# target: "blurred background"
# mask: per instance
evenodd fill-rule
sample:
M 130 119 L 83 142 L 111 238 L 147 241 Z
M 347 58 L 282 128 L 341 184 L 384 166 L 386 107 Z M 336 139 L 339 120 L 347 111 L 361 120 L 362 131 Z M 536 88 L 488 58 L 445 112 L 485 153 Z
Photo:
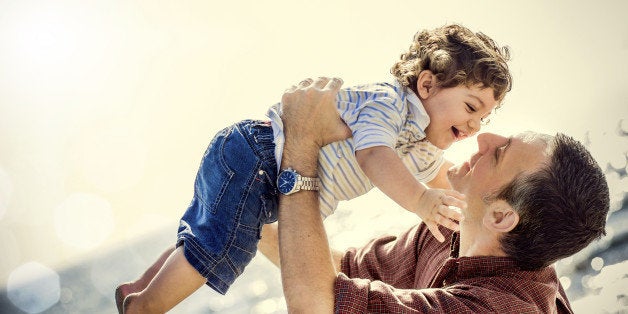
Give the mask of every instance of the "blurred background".
M 527 130 L 567 133 L 586 144 L 607 174 L 613 204 L 606 237 L 575 256 L 555 264 L 575 310 L 584 313 L 628 313 L 628 247 L 627 243 L 628 73 L 628 4 L 623 1 L 530 1 L 513 3 L 502 1 L 346 1 L 198 1 L 158 1 L 0 0 L 0 291 L 0 313 L 114 313 L 113 292 L 117 284 L 138 277 L 175 238 L 179 218 L 192 196 L 193 182 L 200 158 L 213 134 L 226 125 L 245 118 L 263 118 L 269 106 L 279 101 L 284 89 L 308 76 L 342 76 L 346 85 L 391 80 L 389 68 L 410 43 L 415 31 L 455 22 L 484 33 L 511 49 L 514 86 L 504 105 L 482 131 L 510 134 Z M 171 313 L 283 313 L 285 308 L 278 271 L 263 257 L 258 256 L 225 297 L 205 286 Z M 367 195 L 340 205 L 339 211 L 325 222 L 333 245 L 339 249 L 362 244 L 371 237 L 385 232 L 394 233 L 419 221 L 375 190 Z M 474 138 L 453 145 L 445 155 L 456 163 L 463 161 L 477 148 Z

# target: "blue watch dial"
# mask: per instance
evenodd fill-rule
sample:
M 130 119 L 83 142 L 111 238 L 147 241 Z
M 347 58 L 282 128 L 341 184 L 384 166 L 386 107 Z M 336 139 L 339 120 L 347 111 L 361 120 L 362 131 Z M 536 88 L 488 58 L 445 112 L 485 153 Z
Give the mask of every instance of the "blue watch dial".
M 277 181 L 277 187 L 279 191 L 283 194 L 288 194 L 293 191 L 294 188 L 296 184 L 297 179 L 297 175 L 294 171 L 290 170 L 283 170 L 279 175 Z

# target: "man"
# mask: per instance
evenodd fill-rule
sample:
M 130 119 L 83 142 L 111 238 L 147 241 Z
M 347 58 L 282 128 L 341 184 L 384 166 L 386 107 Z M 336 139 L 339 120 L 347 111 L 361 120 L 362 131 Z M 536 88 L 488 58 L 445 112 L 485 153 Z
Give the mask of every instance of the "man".
M 465 218 L 461 221 L 459 233 L 447 233 L 451 243 L 438 243 L 423 223 L 396 237 L 386 237 L 374 240 L 361 249 L 352 249 L 344 253 L 330 250 L 318 208 L 318 197 L 316 191 L 303 191 L 280 197 L 278 247 L 275 224 L 265 228 L 260 250 L 276 263 L 280 263 L 285 297 L 290 311 L 319 313 L 408 312 L 549 312 L 572 313 L 570 305 L 551 265 L 557 260 L 574 254 L 604 234 L 605 221 L 609 206 L 608 188 L 600 168 L 582 145 L 570 138 L 560 134 L 555 137 L 532 133 L 527 133 L 507 138 L 492 134 L 478 135 L 479 150 L 466 162 L 449 170 L 448 178 L 453 188 L 466 195 L 467 208 L 460 208 Z M 286 138 L 281 169 L 292 168 L 305 177 L 317 177 L 317 155 L 320 147 L 343 137 L 347 133 L 331 104 L 342 83 L 339 79 L 320 78 L 314 81 L 306 80 L 286 91 L 282 100 L 284 107 L 283 118 Z

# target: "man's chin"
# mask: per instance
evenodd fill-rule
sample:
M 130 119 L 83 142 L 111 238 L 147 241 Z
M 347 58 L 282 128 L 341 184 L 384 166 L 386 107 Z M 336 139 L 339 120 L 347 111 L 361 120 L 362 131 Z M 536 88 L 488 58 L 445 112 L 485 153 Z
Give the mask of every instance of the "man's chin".
M 457 166 L 453 166 L 447 170 L 447 179 L 453 188 L 455 186 L 458 180 L 457 174 L 458 172 L 458 168 Z
M 464 163 L 459 165 L 455 165 L 448 169 L 447 174 L 447 178 L 451 185 L 453 189 L 460 191 L 462 178 L 468 173 L 470 169 L 469 170 L 468 162 L 464 162 Z

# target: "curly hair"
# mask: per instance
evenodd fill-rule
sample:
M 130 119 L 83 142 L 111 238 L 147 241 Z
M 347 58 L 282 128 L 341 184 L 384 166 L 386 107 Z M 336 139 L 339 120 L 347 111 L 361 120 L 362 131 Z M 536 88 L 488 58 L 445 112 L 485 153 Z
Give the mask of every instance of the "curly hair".
M 605 235 L 605 226 L 610 204 L 608 184 L 600 167 L 582 144 L 570 137 L 559 133 L 550 141 L 549 146 L 552 152 L 548 164 L 541 169 L 530 174 L 519 176 L 496 194 L 496 198 L 507 201 L 519 214 L 519 222 L 515 228 L 503 236 L 500 240 L 501 247 L 506 254 L 516 260 L 521 268 L 525 270 L 539 269 L 578 252 L 594 240 Z
M 462 84 L 466 86 L 479 85 L 494 89 L 494 97 L 497 101 L 501 102 L 507 92 L 511 90 L 512 78 L 506 62 L 510 59 L 508 47 L 501 48 L 489 37 L 480 32 L 474 33 L 465 27 L 455 24 L 445 26 L 432 30 L 423 30 L 416 33 L 413 42 L 410 47 L 391 68 L 391 72 L 402 85 L 412 89 L 418 96 L 417 87 L 417 81 L 420 71 L 429 70 L 434 73 L 438 81 L 438 86 L 445 88 L 458 86 Z

